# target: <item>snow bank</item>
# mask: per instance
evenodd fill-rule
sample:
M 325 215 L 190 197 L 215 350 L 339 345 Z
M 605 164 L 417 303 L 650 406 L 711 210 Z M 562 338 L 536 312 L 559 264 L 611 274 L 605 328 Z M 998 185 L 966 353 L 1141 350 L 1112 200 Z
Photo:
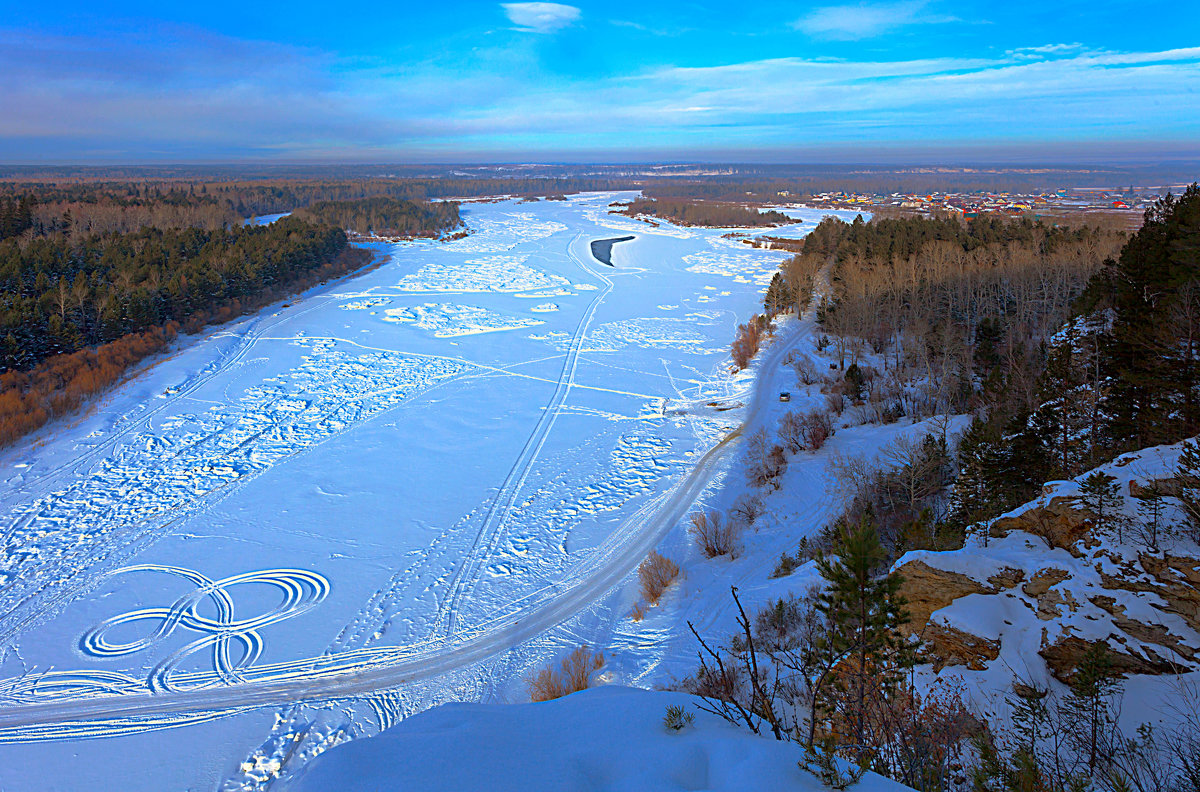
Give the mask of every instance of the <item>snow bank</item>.
M 797 766 L 803 754 L 798 746 L 755 736 L 695 707 L 696 700 L 688 695 L 604 686 L 545 703 L 516 705 L 448 704 L 413 717 L 375 737 L 343 744 L 317 757 L 286 789 L 290 792 L 314 792 L 338 789 L 452 791 L 485 789 L 494 792 L 568 792 L 572 790 L 638 792 L 699 789 L 736 792 L 752 789 L 824 790 L 818 779 Z M 695 714 L 695 723 L 676 733 L 662 725 L 666 707 L 680 703 Z M 906 788 L 870 773 L 854 788 L 863 792 L 897 792 Z

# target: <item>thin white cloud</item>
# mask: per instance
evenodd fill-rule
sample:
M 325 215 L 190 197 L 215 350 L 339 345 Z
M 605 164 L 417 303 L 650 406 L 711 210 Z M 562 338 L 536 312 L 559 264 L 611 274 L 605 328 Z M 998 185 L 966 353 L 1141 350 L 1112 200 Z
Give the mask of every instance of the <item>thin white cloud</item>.
M 918 24 L 935 24 L 959 21 L 956 17 L 934 14 L 926 11 L 927 2 L 923 0 L 903 0 L 899 2 L 860 3 L 816 8 L 812 12 L 793 23 L 793 27 L 817 38 L 836 40 L 856 40 L 873 38 L 906 26 Z
M 1033 59 L 1057 56 L 1082 52 L 1086 49 L 1082 43 L 1060 43 L 1029 47 L 1023 47 L 1007 51 L 1009 56 L 1019 59 Z
M 546 34 L 556 32 L 577 22 L 581 16 L 581 11 L 578 7 L 550 2 L 522 2 L 518 3 L 502 3 L 501 5 L 509 19 L 520 31 Z

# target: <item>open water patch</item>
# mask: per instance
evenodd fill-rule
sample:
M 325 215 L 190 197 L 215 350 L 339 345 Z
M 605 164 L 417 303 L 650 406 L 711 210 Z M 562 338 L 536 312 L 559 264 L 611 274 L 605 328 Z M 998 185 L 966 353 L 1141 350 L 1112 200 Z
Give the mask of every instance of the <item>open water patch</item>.
M 608 266 L 614 266 L 611 259 L 612 249 L 615 244 L 622 242 L 630 241 L 636 238 L 635 236 L 624 236 L 622 237 L 593 240 L 590 244 L 593 257 L 600 262 Z

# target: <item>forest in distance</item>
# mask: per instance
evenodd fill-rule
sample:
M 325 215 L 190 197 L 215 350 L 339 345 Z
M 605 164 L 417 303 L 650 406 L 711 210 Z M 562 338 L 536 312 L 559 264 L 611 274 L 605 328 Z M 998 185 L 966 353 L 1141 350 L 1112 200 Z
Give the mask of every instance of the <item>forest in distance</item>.
M 754 227 L 783 225 L 795 222 L 779 211 L 760 211 L 733 203 L 663 199 L 641 199 L 631 202 L 622 209 L 623 213 L 636 217 L 640 215 L 660 218 L 682 226 L 739 227 Z

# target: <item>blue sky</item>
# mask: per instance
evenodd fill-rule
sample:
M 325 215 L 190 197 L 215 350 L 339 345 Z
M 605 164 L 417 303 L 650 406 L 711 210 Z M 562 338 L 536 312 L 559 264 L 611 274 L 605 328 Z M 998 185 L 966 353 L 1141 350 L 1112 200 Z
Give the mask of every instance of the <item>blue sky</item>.
M 285 160 L 427 161 L 712 160 L 856 160 L 955 151 L 1052 158 L 1200 154 L 1200 6 L 1182 1 L 1045 0 L 1040 3 L 903 0 L 882 2 L 398 3 L 213 2 L 190 4 L 135 2 L 100 4 L 66 0 L 51 6 L 0 3 L 0 162 Z

